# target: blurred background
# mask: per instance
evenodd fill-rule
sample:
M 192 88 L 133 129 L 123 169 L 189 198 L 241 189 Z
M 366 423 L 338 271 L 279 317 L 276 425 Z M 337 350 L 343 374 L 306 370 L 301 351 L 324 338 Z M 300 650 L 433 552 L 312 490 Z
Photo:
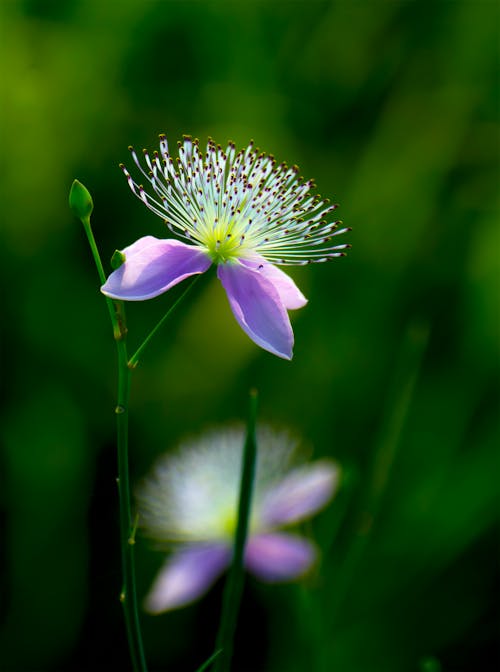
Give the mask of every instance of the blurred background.
M 286 363 L 255 346 L 236 325 L 219 282 L 207 274 L 146 353 L 133 378 L 131 409 L 131 466 L 133 483 L 148 471 L 155 457 L 208 427 L 245 419 L 249 387 L 260 390 L 260 420 L 296 431 L 312 448 L 314 457 L 335 456 L 345 477 L 337 499 L 305 529 L 323 550 L 321 565 L 301 584 L 269 587 L 247 578 L 233 669 L 238 672 L 446 672 L 497 670 L 498 598 L 498 261 L 498 4 L 487 0 L 443 2 L 379 1 L 174 2 L 155 0 L 4 0 L 0 3 L 1 131 L 2 418 L 0 470 L 0 668 L 2 672 L 130 669 L 121 613 L 114 418 L 116 361 L 107 312 L 83 231 L 68 209 L 67 196 L 74 177 L 84 182 L 94 197 L 93 228 L 104 260 L 142 235 L 165 235 L 162 223 L 131 194 L 117 164 L 131 162 L 126 146 L 156 148 L 158 132 L 166 132 L 173 148 L 183 133 L 244 147 L 250 141 L 316 180 L 320 194 L 338 202 L 353 248 L 344 260 L 290 271 L 310 303 L 292 316 L 296 341 L 294 361 Z M 163 616 L 142 616 L 150 670 L 193 671 L 212 651 L 224 583 L 220 581 L 203 601 Z M 182 291 L 182 285 L 157 299 L 128 308 L 129 342 L 136 345 Z M 164 558 L 140 538 L 137 548 L 139 594 L 143 597 Z

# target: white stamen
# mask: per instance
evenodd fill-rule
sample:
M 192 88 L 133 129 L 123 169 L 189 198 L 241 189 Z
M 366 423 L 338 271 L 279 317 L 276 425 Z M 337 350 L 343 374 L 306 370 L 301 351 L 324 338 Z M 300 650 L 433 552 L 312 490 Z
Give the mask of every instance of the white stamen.
M 192 242 L 196 242 L 213 255 L 216 262 L 257 254 L 278 265 L 300 265 L 313 262 L 320 263 L 343 254 L 339 250 L 348 249 L 349 245 L 331 245 L 331 238 L 349 231 L 347 227 L 339 228 L 340 221 L 328 222 L 328 216 L 338 207 L 310 192 L 314 185 L 313 180 L 304 181 L 296 166 L 288 167 L 286 163 L 278 164 L 272 155 L 261 153 L 251 141 L 247 148 L 236 153 L 235 145 L 230 141 L 225 151 L 209 137 L 204 153 L 200 150 L 199 141 L 186 135 L 179 144 L 178 157 L 175 162 L 169 154 L 167 138 L 160 135 L 160 152 L 155 151 L 151 157 L 147 150 L 143 150 L 144 168 L 135 150 L 130 147 L 132 158 L 139 170 L 153 188 L 154 195 L 147 193 L 143 186 L 134 181 L 127 169 L 121 165 L 130 188 L 152 211 L 163 219 L 172 232 Z

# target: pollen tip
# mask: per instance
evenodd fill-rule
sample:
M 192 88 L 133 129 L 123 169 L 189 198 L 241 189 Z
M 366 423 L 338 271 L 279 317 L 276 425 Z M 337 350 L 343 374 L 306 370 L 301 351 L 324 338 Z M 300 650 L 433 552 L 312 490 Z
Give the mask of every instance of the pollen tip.
M 134 150 L 133 146 L 131 145 L 129 145 L 128 148 L 129 151 L 133 152 Z

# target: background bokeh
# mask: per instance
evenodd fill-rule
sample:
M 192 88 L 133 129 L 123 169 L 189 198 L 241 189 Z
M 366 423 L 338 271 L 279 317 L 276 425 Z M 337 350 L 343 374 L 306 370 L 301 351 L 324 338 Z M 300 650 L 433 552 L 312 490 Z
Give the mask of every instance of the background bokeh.
M 344 484 L 335 502 L 306 528 L 324 551 L 320 567 L 300 585 L 268 587 L 247 579 L 237 642 L 235 671 L 469 672 L 497 670 L 498 596 L 498 344 L 499 235 L 496 191 L 498 175 L 498 3 L 485 0 L 445 2 L 379 1 L 174 2 L 155 0 L 1 0 L 0 5 L 1 132 L 2 439 L 0 470 L 0 668 L 3 672 L 129 670 L 118 595 L 120 586 L 114 444 L 115 352 L 105 307 L 83 232 L 68 210 L 67 195 L 73 178 L 78 177 L 94 194 L 94 231 L 104 259 L 144 234 L 162 236 L 162 223 L 131 195 L 117 163 L 130 161 L 126 146 L 155 148 L 158 133 L 166 132 L 173 145 L 184 133 L 245 146 L 249 140 L 315 179 L 321 194 L 339 202 L 353 248 L 344 260 L 290 271 L 310 302 L 293 316 L 296 346 L 291 364 L 257 348 L 236 325 L 216 277 L 205 277 L 150 348 L 134 375 L 131 408 L 131 466 L 134 483 L 147 471 L 156 456 L 207 427 L 245 418 L 248 388 L 259 388 L 261 420 L 295 430 L 319 456 L 332 455 L 344 466 Z M 223 582 L 219 582 L 205 599 L 184 610 L 142 620 L 151 670 L 192 671 L 212 652 Z M 137 343 L 182 290 L 178 288 L 153 301 L 129 306 L 130 344 Z M 140 595 L 146 592 L 162 559 L 141 539 L 137 551 Z

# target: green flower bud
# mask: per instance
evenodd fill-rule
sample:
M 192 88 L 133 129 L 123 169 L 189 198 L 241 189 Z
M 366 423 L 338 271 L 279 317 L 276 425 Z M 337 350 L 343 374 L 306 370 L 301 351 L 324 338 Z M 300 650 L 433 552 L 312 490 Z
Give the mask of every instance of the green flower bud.
M 70 207 L 76 216 L 81 220 L 88 220 L 93 210 L 93 202 L 90 193 L 82 183 L 75 179 L 72 184 L 69 196 L 69 203 Z
M 125 262 L 126 258 L 124 254 L 120 251 L 116 249 L 111 258 L 111 266 L 113 270 L 117 269 Z

